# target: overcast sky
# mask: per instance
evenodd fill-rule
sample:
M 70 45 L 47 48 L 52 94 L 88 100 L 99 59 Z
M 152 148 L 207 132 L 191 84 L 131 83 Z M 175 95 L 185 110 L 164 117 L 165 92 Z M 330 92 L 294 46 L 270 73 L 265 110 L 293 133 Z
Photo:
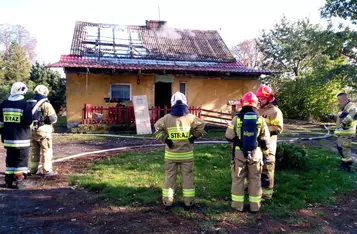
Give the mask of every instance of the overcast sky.
M 38 41 L 37 50 L 37 59 L 46 63 L 55 62 L 59 60 L 61 54 L 69 54 L 75 21 L 84 21 L 125 25 L 143 25 L 147 19 L 159 19 L 158 8 L 159 6 L 161 20 L 166 20 L 169 27 L 194 29 L 208 29 L 219 30 L 222 37 L 229 47 L 241 41 L 259 36 L 262 29 L 269 29 L 285 15 L 288 19 L 297 19 L 308 17 L 315 23 L 326 23 L 320 19 L 319 10 L 324 4 L 325 0 L 225 0 L 208 2 L 207 0 L 181 0 L 177 1 L 163 0 L 134 0 L 128 1 L 116 0 L 0 0 L 0 23 L 19 24 L 25 26 Z

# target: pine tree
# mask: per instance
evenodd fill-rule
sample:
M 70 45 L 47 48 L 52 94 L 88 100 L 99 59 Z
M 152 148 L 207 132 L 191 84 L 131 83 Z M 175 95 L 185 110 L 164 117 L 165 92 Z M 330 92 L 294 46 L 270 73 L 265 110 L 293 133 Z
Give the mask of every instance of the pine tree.
M 4 57 L 4 68 L 5 66 L 4 73 L 5 83 L 10 84 L 15 83 L 13 82 L 21 81 L 27 83 L 29 79 L 31 69 L 31 65 L 28 60 L 24 51 L 17 43 L 11 43 L 11 45 L 9 49 L 6 53 Z

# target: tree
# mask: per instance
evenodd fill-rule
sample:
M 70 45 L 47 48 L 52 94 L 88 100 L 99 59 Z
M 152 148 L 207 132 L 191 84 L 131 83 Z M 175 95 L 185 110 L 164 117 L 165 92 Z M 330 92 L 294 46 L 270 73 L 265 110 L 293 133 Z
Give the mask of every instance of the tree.
M 5 82 L 6 84 L 10 84 L 14 82 L 21 81 L 27 83 L 30 74 L 31 66 L 26 57 L 24 50 L 15 42 L 13 42 L 10 46 L 4 57 L 4 72 Z
M 355 0 L 326 0 L 325 6 L 321 9 L 321 16 L 325 18 L 327 18 L 338 17 L 346 20 L 350 20 L 353 24 L 357 24 L 357 1 Z
M 243 63 L 244 66 L 251 69 L 257 69 L 262 67 L 263 54 L 258 50 L 257 45 L 255 40 L 246 40 L 242 42 L 235 46 L 231 49 L 233 56 L 235 56 L 238 61 Z
M 57 71 L 54 71 L 48 68 L 46 68 L 46 66 L 42 64 L 42 65 L 37 62 L 32 66 L 31 74 L 30 75 L 31 87 L 35 88 L 36 85 L 42 84 L 46 86 L 49 90 L 50 92 L 48 98 L 51 103 L 54 107 L 56 111 L 59 111 L 61 107 L 65 107 L 65 96 L 66 88 L 64 83 L 62 83 L 61 76 Z
M 0 84 L 2 84 L 4 79 L 4 65 L 3 56 L 0 52 Z
M 256 41 L 259 49 L 263 56 L 263 65 L 267 68 L 291 75 L 298 77 L 304 69 L 308 69 L 308 65 L 321 50 L 322 45 L 320 39 L 319 41 L 321 30 L 319 26 L 311 24 L 308 19 L 300 20 L 293 22 L 288 21 L 284 16 L 280 23 L 275 25 L 273 29 L 268 31 L 263 31 L 263 34 Z
M 19 25 L 0 24 L 0 46 L 4 46 L 5 50 L 5 53 L 10 49 L 11 45 L 11 43 L 16 42 L 18 45 L 24 49 L 26 56 L 31 62 L 33 61 L 36 55 L 35 53 L 35 49 L 37 44 L 37 42 L 36 38 L 32 37 L 26 28 L 20 25 Z

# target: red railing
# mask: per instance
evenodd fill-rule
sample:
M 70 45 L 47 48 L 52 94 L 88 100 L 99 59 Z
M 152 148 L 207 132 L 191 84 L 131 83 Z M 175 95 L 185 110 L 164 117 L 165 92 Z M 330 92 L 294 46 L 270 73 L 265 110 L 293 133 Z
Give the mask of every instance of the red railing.
M 98 123 L 107 124 L 131 124 L 135 123 L 134 107 L 113 107 L 93 106 L 90 104 L 85 104 L 83 112 L 82 124 L 94 124 Z M 171 108 L 166 107 L 162 108 L 158 107 L 149 107 L 150 122 L 155 123 L 158 119 L 171 111 Z M 189 112 L 195 115 L 200 118 L 201 116 L 201 107 L 189 107 Z

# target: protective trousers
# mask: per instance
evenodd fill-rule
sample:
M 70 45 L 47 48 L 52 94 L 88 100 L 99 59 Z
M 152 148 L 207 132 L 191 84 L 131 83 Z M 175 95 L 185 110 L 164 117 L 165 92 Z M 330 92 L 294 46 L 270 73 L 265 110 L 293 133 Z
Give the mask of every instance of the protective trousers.
M 261 177 L 261 180 L 263 192 L 263 197 L 268 199 L 272 198 L 274 186 L 274 182 L 275 164 L 275 157 L 277 146 L 277 136 L 275 135 L 270 137 L 269 154 L 267 161 L 264 161 L 263 169 Z
M 261 186 L 262 160 L 262 153 L 260 149 L 256 149 L 253 153 L 252 159 L 248 161 L 244 156 L 243 152 L 239 150 L 235 150 L 235 159 L 231 161 L 232 181 L 232 185 L 231 189 L 232 197 L 232 204 L 231 206 L 239 211 L 243 211 L 244 205 L 244 197 L 245 193 L 244 188 L 244 179 L 248 176 L 248 189 L 250 208 L 251 212 L 255 212 L 259 211 L 261 204 L 261 200 L 262 190 Z
M 32 135 L 31 141 L 32 153 L 30 163 L 29 162 L 30 168 L 30 173 L 35 174 L 38 172 L 38 168 L 40 161 L 42 162 L 43 168 L 42 166 L 42 171 L 39 171 L 39 173 L 45 174 L 51 172 L 52 172 L 52 160 L 53 156 L 52 143 L 52 137 L 50 133 L 42 133 L 34 132 Z
M 194 162 L 192 160 L 182 161 L 165 160 L 165 180 L 162 192 L 163 202 L 164 206 L 171 206 L 173 202 L 174 198 L 174 192 L 175 188 L 178 169 L 180 166 L 181 174 L 181 179 L 183 191 L 184 202 L 186 206 L 192 206 L 194 202 L 195 193 L 195 189 L 193 179 L 194 176 L 193 173 Z
M 337 147 L 339 154 L 340 152 L 341 158 L 345 158 L 347 159 L 352 157 L 351 149 L 352 137 L 352 136 L 345 135 L 347 136 L 342 135 L 338 135 L 337 138 Z
M 13 187 L 13 182 L 15 182 L 16 186 L 26 177 L 28 168 L 27 167 L 29 148 L 7 148 L 6 151 L 6 160 L 5 179 L 6 187 L 10 188 Z
M 341 162 L 342 160 L 341 167 L 344 169 L 342 170 L 346 170 L 350 171 L 351 169 L 351 167 L 356 168 L 357 166 L 357 161 L 355 158 L 354 159 L 351 151 L 352 137 L 353 136 L 347 135 L 338 135 L 337 138 L 337 148 L 339 153 L 341 157 Z

